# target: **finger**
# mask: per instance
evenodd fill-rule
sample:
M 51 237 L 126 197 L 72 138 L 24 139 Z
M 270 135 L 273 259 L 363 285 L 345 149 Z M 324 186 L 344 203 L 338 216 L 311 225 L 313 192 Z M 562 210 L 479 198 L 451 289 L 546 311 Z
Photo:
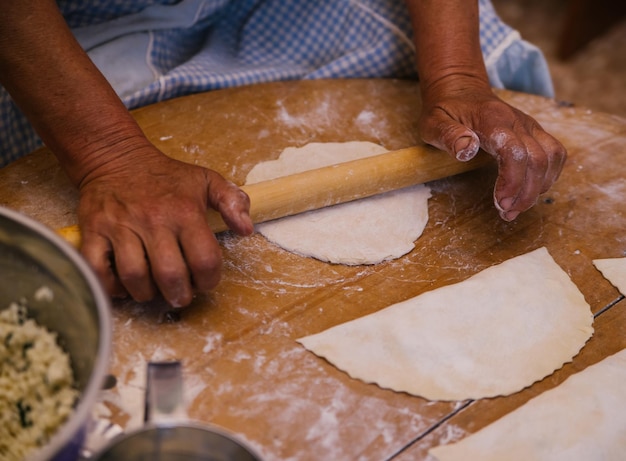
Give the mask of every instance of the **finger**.
M 193 292 L 189 273 L 180 247 L 174 233 L 169 232 L 155 232 L 149 241 L 144 240 L 153 279 L 162 295 L 171 306 L 176 307 L 183 307 L 191 303 L 193 296 Z
M 92 269 L 102 284 L 105 289 L 112 297 L 121 298 L 128 296 L 128 292 L 120 282 L 115 272 L 113 264 L 113 252 L 110 244 L 108 240 L 101 236 L 87 231 L 83 231 L 83 241 L 81 247 L 81 253 Z
M 549 163 L 545 174 L 544 181 L 541 193 L 545 193 L 556 181 L 560 175 L 565 163 L 567 156 L 567 152 L 564 146 L 556 139 L 540 128 L 534 131 L 534 137 L 544 150 L 547 159 Z
M 542 147 L 535 139 L 528 135 L 523 135 L 519 137 L 510 136 L 502 149 L 498 152 L 500 168 L 499 175 L 496 185 L 494 198 L 503 218 L 509 221 L 514 219 L 522 212 L 533 206 L 542 190 L 549 163 Z
M 498 163 L 498 177 L 495 184 L 494 191 L 494 203 L 502 218 L 506 220 L 513 220 L 517 215 L 510 214 L 507 218 L 507 213 L 511 212 L 514 203 L 522 188 L 525 179 L 527 163 L 527 159 L 525 147 L 520 142 L 512 131 L 502 130 L 492 133 L 490 137 L 484 140 L 483 147 L 486 151 L 495 157 Z
M 526 149 L 527 156 L 526 169 L 526 174 L 524 178 L 523 186 L 514 203 L 512 209 L 521 213 L 527 210 L 536 204 L 537 200 L 543 189 L 547 171 L 549 167 L 549 160 L 545 152 L 541 146 L 533 137 L 527 135 L 522 137 L 522 142 Z
M 437 116 L 430 115 L 422 125 L 422 135 L 424 142 L 434 146 L 447 152 L 460 161 L 467 161 L 473 158 L 477 153 L 480 146 L 480 142 L 478 137 L 473 131 L 444 114 Z
M 153 298 L 156 293 L 156 288 L 152 280 L 150 269 L 143 244 L 138 235 L 128 230 L 122 230 L 113 241 L 113 246 L 115 258 L 115 267 L 119 280 L 134 300 L 138 302 L 144 302 Z
M 240 235 L 249 235 L 253 232 L 254 228 L 252 221 L 249 214 L 250 204 L 250 200 L 247 194 L 231 182 L 216 176 L 211 181 L 209 186 L 208 201 L 211 207 L 219 211 L 228 227 Z
M 180 237 L 180 244 L 190 272 L 194 288 L 200 292 L 207 292 L 214 288 L 219 282 L 221 276 L 222 254 L 218 243 L 213 233 L 204 221 L 195 226 L 186 228 L 182 231 Z

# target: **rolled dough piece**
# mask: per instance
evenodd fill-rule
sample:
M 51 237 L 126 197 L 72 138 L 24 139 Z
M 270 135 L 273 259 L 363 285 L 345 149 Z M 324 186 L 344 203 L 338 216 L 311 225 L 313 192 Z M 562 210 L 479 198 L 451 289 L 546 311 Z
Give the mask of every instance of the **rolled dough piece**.
M 421 235 L 428 219 L 428 200 L 431 190 L 423 184 L 408 188 L 256 225 L 256 229 L 270 241 L 291 252 L 329 262 L 350 265 L 373 264 L 403 256 L 414 248 L 414 243 Z M 381 146 L 368 142 L 347 142 L 343 143 L 311 143 L 299 148 L 290 147 L 284 150 L 278 159 L 256 165 L 248 174 L 246 183 L 250 184 L 312 169 L 380 154 L 388 151 Z
M 543 247 L 487 269 L 462 282 L 428 292 L 364 317 L 297 340 L 305 347 L 355 378 L 397 391 L 405 392 L 432 400 L 463 400 L 507 395 L 518 391 L 553 372 L 574 357 L 593 333 L 593 316 L 582 294 Z
M 512 412 L 474 434 L 456 443 L 431 449 L 428 453 L 440 461 L 461 461 L 470 460 L 493 461 L 584 461 L 623 461 L 626 451 L 626 379 L 626 350 L 623 350 L 570 377 L 559 386 L 543 393 Z
M 611 258 L 607 259 L 599 259 L 593 260 L 593 263 L 602 274 L 608 280 L 619 290 L 622 295 L 626 295 L 626 258 Z

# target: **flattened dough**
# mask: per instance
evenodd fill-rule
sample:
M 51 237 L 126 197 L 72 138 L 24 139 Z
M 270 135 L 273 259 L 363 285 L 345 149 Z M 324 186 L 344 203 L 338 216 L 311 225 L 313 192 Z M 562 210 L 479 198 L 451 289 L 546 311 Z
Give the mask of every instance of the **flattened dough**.
M 570 377 L 559 386 L 543 393 L 480 431 L 456 443 L 431 449 L 428 453 L 440 461 L 463 461 L 467 460 L 498 461 L 504 460 L 511 461 L 623 461 L 626 451 L 626 377 L 626 350 L 623 350 Z
M 602 274 L 608 280 L 619 290 L 622 295 L 626 295 L 626 258 L 611 258 L 607 259 L 599 259 L 593 260 L 593 263 Z
M 414 249 L 414 243 L 421 235 L 428 219 L 428 200 L 431 191 L 424 184 L 408 188 L 260 224 L 256 226 L 257 230 L 270 241 L 291 252 L 329 262 L 350 265 L 373 264 L 399 257 Z M 284 150 L 278 159 L 256 165 L 248 174 L 246 183 L 250 184 L 312 169 L 384 153 L 386 149 L 371 142 L 348 142 L 344 143 L 311 143 L 299 148 L 290 147 Z
M 364 317 L 297 340 L 305 347 L 355 378 L 397 391 L 402 391 L 433 400 L 454 400 L 477 399 L 514 393 L 545 377 L 573 358 L 593 333 L 593 316 L 583 296 L 567 275 L 554 261 L 544 247 L 487 269 L 462 282 L 431 291 Z

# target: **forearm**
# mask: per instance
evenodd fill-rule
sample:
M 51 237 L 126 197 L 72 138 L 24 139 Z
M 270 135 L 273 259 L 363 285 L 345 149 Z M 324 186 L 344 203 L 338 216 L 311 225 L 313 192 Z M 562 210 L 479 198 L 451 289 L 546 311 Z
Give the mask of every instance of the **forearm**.
M 0 5 L 4 13 L 0 16 L 0 81 L 33 125 L 44 142 L 55 154 L 73 182 L 78 185 L 92 172 L 119 156 L 125 155 L 147 144 L 142 132 L 108 83 L 73 37 L 54 1 L 50 0 L 31 0 L 9 1 L 1 0 Z
M 481 147 L 496 158 L 498 165 L 498 176 L 494 189 L 494 203 L 503 219 L 511 221 L 534 204 L 540 194 L 548 190 L 560 174 L 567 153 L 559 142 L 543 130 L 535 120 L 499 99 L 491 89 L 480 46 L 478 0 L 406 0 L 411 16 L 415 37 L 422 103 L 419 126 L 422 138 L 425 142 L 446 151 L 459 160 L 465 161 L 471 159 Z
M 417 54 L 417 67 L 422 93 L 444 91 L 448 93 L 466 90 L 468 85 L 472 85 L 483 90 L 490 87 L 480 47 L 479 34 L 478 2 L 474 0 L 406 0 L 409 10 L 414 31 Z
M 82 232 L 82 253 L 109 292 L 117 297 L 129 294 L 139 301 L 151 300 L 158 290 L 171 305 L 179 307 L 191 303 L 194 290 L 205 292 L 213 288 L 220 277 L 221 249 L 205 218 L 207 206 L 219 210 L 231 229 L 242 235 L 250 234 L 254 229 L 248 213 L 250 200 L 242 191 L 215 172 L 199 166 L 171 159 L 149 142 L 111 87 L 73 37 L 53 0 L 0 0 L 0 80 L 29 119 L 44 141 L 55 154 L 74 183 L 80 187 L 78 217 Z

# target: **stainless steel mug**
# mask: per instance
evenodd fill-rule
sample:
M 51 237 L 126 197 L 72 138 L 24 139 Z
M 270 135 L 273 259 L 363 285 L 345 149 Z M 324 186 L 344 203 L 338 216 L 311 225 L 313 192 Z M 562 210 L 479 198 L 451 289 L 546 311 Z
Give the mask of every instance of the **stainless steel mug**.
M 91 459 L 97 461 L 261 461 L 260 457 L 250 448 L 232 434 L 223 429 L 187 420 L 183 402 L 181 362 L 154 362 L 148 364 L 146 397 L 145 402 L 145 425 L 137 430 L 121 434 L 113 439 Z

